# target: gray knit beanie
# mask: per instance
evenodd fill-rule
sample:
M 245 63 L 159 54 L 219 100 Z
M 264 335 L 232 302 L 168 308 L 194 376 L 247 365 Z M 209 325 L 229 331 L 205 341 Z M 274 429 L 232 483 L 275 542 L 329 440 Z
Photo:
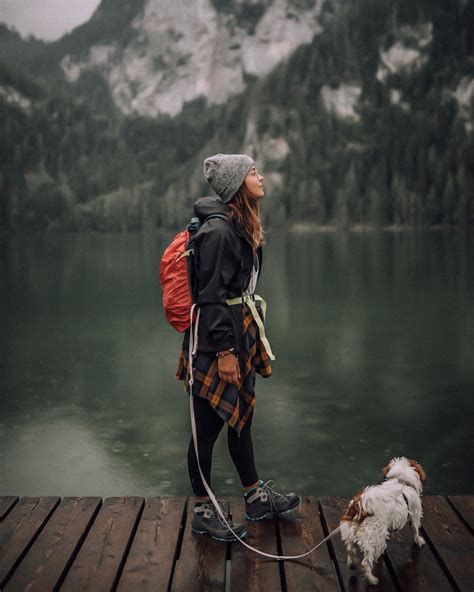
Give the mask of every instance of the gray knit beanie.
M 223 203 L 227 203 L 233 198 L 244 181 L 251 167 L 254 163 L 253 159 L 249 156 L 244 154 L 223 154 L 219 153 L 205 159 L 203 166 L 204 175 L 209 184 L 219 196 Z

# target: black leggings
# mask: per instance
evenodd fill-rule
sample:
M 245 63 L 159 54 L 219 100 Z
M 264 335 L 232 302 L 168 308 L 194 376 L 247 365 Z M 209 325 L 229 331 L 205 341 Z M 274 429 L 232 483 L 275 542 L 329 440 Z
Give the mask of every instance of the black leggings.
M 193 397 L 200 465 L 205 478 L 209 486 L 211 486 L 211 469 L 213 448 L 219 434 L 225 422 L 214 409 L 206 398 L 188 395 Z M 228 425 L 227 438 L 229 451 L 243 486 L 247 487 L 258 481 L 258 477 L 255 465 L 251 433 L 252 412 L 240 434 L 239 438 L 235 429 Z M 202 497 L 207 495 L 199 473 L 192 434 L 188 449 L 188 471 L 194 495 Z

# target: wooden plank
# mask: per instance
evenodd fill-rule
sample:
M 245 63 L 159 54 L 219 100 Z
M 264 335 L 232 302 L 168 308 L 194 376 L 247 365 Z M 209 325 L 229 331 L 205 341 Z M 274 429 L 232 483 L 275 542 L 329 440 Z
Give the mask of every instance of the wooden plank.
M 451 591 L 453 588 L 427 542 L 420 549 L 414 542 L 410 525 L 406 524 L 404 528 L 399 531 L 393 532 L 388 543 L 386 554 L 394 572 L 399 588 L 407 592 L 424 592 L 428 590 L 439 592 Z
M 133 532 L 144 503 L 144 497 L 112 497 L 106 498 L 89 531 L 61 587 L 61 592 L 68 591 L 73 592 L 91 590 L 95 592 L 110 591 L 114 586 L 130 545 Z
M 60 590 L 109 590 L 118 587 L 117 591 L 167 589 L 170 582 L 186 499 L 182 498 L 149 498 L 145 504 L 143 498 L 107 498 L 99 512 L 100 498 L 19 497 L 4 495 L 0 500 L 0 588 L 6 592 L 27 589 L 31 592 L 53 589 L 65 578 Z M 190 497 L 179 560 L 176 566 L 173 590 L 225 590 L 226 554 L 231 554 L 230 580 L 226 589 L 240 592 L 244 581 L 246 592 L 282 590 L 281 576 L 287 575 L 283 585 L 288 591 L 337 590 L 339 585 L 333 569 L 336 565 L 342 590 L 394 590 L 395 586 L 407 592 L 434 590 L 441 592 L 454 588 L 471 592 L 474 579 L 474 541 L 472 530 L 474 496 L 423 496 L 422 533 L 429 543 L 420 549 L 414 544 L 409 525 L 391 535 L 386 554 L 380 558 L 374 572 L 381 580 L 377 587 L 367 586 L 360 570 L 349 570 L 346 566 L 346 551 L 339 534 L 317 551 L 301 560 L 280 562 L 257 555 L 236 541 L 228 545 L 191 532 L 192 511 L 195 499 Z M 276 521 L 251 522 L 245 519 L 243 498 L 231 498 L 231 508 L 234 521 L 244 523 L 249 533 L 246 542 L 266 552 L 278 554 L 277 534 L 281 537 L 282 554 L 299 554 L 312 547 L 325 536 L 320 521 L 330 531 L 337 526 L 349 500 L 341 498 L 322 498 L 319 505 L 315 497 L 305 497 L 298 511 Z M 391 568 L 396 582 L 390 576 L 387 566 Z
M 474 583 L 474 539 L 468 531 L 446 499 L 441 496 L 426 496 L 423 503 L 424 509 L 424 516 L 422 520 L 422 528 L 426 534 L 424 538 L 428 537 L 438 557 L 449 572 L 453 582 L 459 589 L 472 592 Z
M 374 575 L 379 578 L 379 583 L 375 586 L 369 586 L 366 582 L 359 565 L 357 569 L 351 569 L 347 567 L 347 552 L 339 532 L 328 543 L 333 552 L 342 582 L 343 590 L 357 591 L 369 589 L 372 590 L 383 590 L 384 592 L 395 591 L 396 587 L 390 575 L 384 556 L 380 557 L 373 570 Z M 322 515 L 327 527 L 329 533 L 339 525 L 340 519 L 347 507 L 350 500 L 337 496 L 333 497 L 322 497 L 319 501 L 322 511 Z
M 60 497 L 22 497 L 0 524 L 0 590 L 4 587 L 7 581 L 33 542 L 35 538 L 60 501 Z
M 456 509 L 458 511 L 469 530 L 470 534 L 474 534 L 474 495 L 469 496 L 467 495 L 455 495 L 451 496 L 448 496 L 448 499 L 451 503 Z
M 231 592 L 240 592 L 243 588 L 243 583 L 246 592 L 262 592 L 282 590 L 279 561 L 262 556 L 250 550 L 237 541 L 232 543 L 231 554 L 231 567 L 230 588 Z M 274 520 L 251 521 L 245 518 L 245 504 L 242 497 L 233 497 L 229 499 L 233 522 L 245 525 L 248 535 L 245 542 L 263 552 L 278 555 L 276 532 L 276 525 Z
M 0 496 L 0 522 L 3 521 L 6 516 L 11 509 L 18 500 L 19 498 L 16 496 Z
M 225 585 L 225 568 L 227 547 L 228 543 L 217 541 L 207 535 L 202 535 L 192 532 L 191 527 L 194 505 L 196 500 L 194 496 L 188 499 L 187 515 L 180 554 L 176 567 L 173 588 L 173 592 L 187 592 L 191 590 L 197 592 L 224 591 Z
M 321 522 L 318 502 L 315 497 L 303 497 L 300 506 L 297 511 L 282 517 L 278 520 L 278 528 L 280 533 L 282 550 L 282 555 L 298 555 L 307 551 L 315 546 L 326 537 Z M 329 553 L 327 543 L 325 543 L 312 553 L 301 559 L 284 561 L 285 578 L 288 590 L 302 592 L 313 590 L 324 592 L 339 591 L 339 586 L 335 569 Z
M 181 530 L 181 525 L 186 507 L 186 497 L 172 498 L 165 498 L 153 497 L 146 500 L 144 510 L 121 576 L 118 585 L 117 592 L 127 592 L 131 590 L 138 590 L 142 592 L 161 590 L 167 590 L 174 567 L 174 561 Z
M 101 502 L 101 498 L 64 497 L 61 502 L 41 532 L 31 548 L 5 587 L 5 591 L 28 590 L 28 592 L 42 592 L 46 590 L 53 590 L 61 579 L 70 561 L 93 520 Z

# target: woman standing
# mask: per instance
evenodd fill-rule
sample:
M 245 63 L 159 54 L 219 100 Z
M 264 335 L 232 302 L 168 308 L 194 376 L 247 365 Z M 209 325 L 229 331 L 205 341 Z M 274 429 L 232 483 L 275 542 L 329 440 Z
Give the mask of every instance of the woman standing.
M 195 297 L 200 310 L 197 353 L 193 361 L 194 381 L 191 391 L 195 417 L 200 465 L 207 483 L 211 484 L 212 455 L 214 444 L 224 424 L 228 423 L 227 438 L 229 451 L 243 487 L 247 520 L 258 520 L 297 509 L 301 498 L 293 493 L 279 494 L 270 483 L 259 479 L 255 463 L 251 432 L 255 394 L 256 372 L 265 378 L 271 375 L 269 344 L 255 319 L 255 308 L 246 303 L 244 296 L 253 300 L 257 281 L 261 271 L 264 234 L 259 216 L 259 202 L 264 197 L 263 176 L 258 173 L 252 158 L 243 154 L 223 154 L 219 153 L 204 160 L 204 175 L 218 196 L 201 198 L 194 205 L 195 214 L 202 224 L 194 239 L 194 253 L 196 284 Z M 209 498 L 200 477 L 192 436 L 188 450 L 188 472 L 196 500 L 192 525 L 193 531 L 224 541 L 231 541 L 236 539 L 226 527 Z M 189 328 L 184 337 L 176 378 L 184 381 L 189 394 L 188 371 Z M 246 536 L 245 526 L 228 522 L 241 539 Z M 258 300 L 255 304 L 259 315 L 263 317 Z M 227 302 L 232 299 L 238 299 L 238 304 Z

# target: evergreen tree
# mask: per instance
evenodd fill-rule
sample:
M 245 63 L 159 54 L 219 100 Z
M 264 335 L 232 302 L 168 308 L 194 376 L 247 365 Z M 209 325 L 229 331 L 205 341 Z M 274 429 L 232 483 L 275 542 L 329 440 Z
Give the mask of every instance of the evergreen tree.
M 425 208 L 427 222 L 432 225 L 436 225 L 440 223 L 440 206 L 438 200 L 436 189 L 434 183 L 430 189 L 427 196 Z
M 349 228 L 350 224 L 350 219 L 348 203 L 348 196 L 341 187 L 336 193 L 335 203 L 334 220 L 337 226 L 341 229 L 345 229 Z
M 384 210 L 381 196 L 378 190 L 374 187 L 370 190 L 369 199 L 369 210 L 368 221 L 375 226 L 378 227 L 382 226 L 385 222 Z
M 395 174 L 393 178 L 391 189 L 391 194 L 393 205 L 393 222 L 398 225 L 412 223 L 411 204 L 411 198 L 403 178 L 399 174 Z
M 473 201 L 468 199 L 468 185 L 465 179 L 463 167 L 459 166 L 456 177 L 458 190 L 459 192 L 456 209 L 453 218 L 454 223 L 463 227 L 472 222 L 469 215 L 469 204 Z
M 335 211 L 334 218 L 337 225 L 342 228 L 345 229 L 349 227 L 352 221 L 351 208 L 358 198 L 357 182 L 354 162 L 351 162 L 349 169 L 346 174 L 342 186 L 337 190 L 336 195 Z
M 454 182 L 453 178 L 451 174 L 449 174 L 447 180 L 443 195 L 442 208 L 443 206 L 443 224 L 448 225 L 452 223 L 456 206 L 457 199 L 456 196 Z
M 313 220 L 319 224 L 323 224 L 327 222 L 327 216 L 326 205 L 320 183 L 318 179 L 312 179 L 309 184 L 308 189 L 310 200 L 310 205 L 307 214 Z

